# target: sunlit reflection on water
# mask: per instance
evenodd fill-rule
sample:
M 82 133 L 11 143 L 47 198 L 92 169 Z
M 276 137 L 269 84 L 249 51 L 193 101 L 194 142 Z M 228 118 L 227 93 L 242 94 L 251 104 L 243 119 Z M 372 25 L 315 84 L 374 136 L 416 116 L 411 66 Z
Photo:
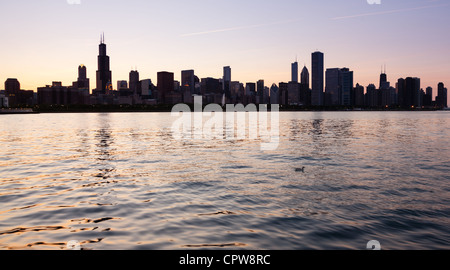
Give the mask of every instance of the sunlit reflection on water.
M 67 114 L 9 115 L 0 117 L 0 249 L 65 249 L 69 240 L 78 240 L 84 249 L 351 249 L 365 249 L 367 241 L 374 239 L 380 241 L 384 249 L 448 249 L 450 242 L 450 131 L 450 118 L 446 112 L 369 112 L 299 113 L 281 113 L 280 126 L 281 143 L 276 151 L 262 152 L 259 140 L 174 140 L 171 131 L 172 117 L 167 113 L 118 114 Z

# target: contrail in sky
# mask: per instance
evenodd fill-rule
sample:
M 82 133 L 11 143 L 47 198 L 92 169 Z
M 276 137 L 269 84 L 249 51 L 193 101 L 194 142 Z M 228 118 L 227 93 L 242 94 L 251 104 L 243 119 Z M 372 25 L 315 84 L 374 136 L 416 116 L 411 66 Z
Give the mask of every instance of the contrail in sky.
M 209 34 L 224 32 L 225 32 L 248 29 L 264 27 L 276 25 L 291 23 L 296 22 L 301 20 L 298 19 L 296 20 L 282 21 L 278 22 L 263 24 L 252 25 L 235 27 L 229 28 L 220 29 L 205 31 L 201 32 L 191 33 L 181 35 L 181 37 L 185 37 L 202 35 Z
M 382 15 L 396 13 L 409 11 L 426 9 L 431 8 L 443 7 L 448 6 L 450 5 L 450 3 L 445 4 L 439 5 L 426 6 L 411 8 L 402 9 L 385 11 L 369 13 L 346 16 L 338 17 L 331 18 L 331 20 L 338 20 L 354 18 L 369 16 Z
M 182 33 L 181 37 L 185 37 L 205 35 L 210 34 L 226 32 L 241 30 L 257 28 L 278 25 L 292 23 L 300 21 L 300 18 L 295 20 L 283 21 L 271 23 L 263 24 L 252 25 L 242 26 L 227 28 L 211 30 L 199 32 L 183 34 Z M 397 13 L 409 11 L 426 9 L 431 8 L 443 7 L 450 6 L 450 3 L 446 3 L 448 4 L 426 6 L 410 8 L 384 11 L 369 13 L 345 16 L 330 18 L 330 20 L 338 20 L 356 18 L 361 17 L 381 15 Z

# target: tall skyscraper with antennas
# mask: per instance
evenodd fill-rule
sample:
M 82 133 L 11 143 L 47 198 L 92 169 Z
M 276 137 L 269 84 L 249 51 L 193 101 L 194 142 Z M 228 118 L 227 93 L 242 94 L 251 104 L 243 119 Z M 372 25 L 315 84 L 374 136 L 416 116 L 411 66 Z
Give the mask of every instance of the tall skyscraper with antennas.
M 379 89 L 385 89 L 389 88 L 389 85 L 387 83 L 387 79 L 386 68 L 385 66 L 383 71 L 383 67 L 380 75 L 380 80 Z
M 112 73 L 110 69 L 110 59 L 108 55 L 107 54 L 107 48 L 105 43 L 104 34 L 101 37 L 99 48 L 98 65 L 96 90 L 98 94 L 105 94 L 111 90 L 112 82 Z

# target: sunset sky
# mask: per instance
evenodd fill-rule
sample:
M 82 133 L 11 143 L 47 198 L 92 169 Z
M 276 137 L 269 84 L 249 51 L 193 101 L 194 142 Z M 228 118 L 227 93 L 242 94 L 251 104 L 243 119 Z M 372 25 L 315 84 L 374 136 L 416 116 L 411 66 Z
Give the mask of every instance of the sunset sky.
M 11 1 L 1 0 L 0 80 L 2 84 L 8 78 L 18 78 L 23 89 L 32 90 L 55 81 L 62 81 L 65 86 L 76 80 L 78 64 L 87 65 L 91 88 L 95 88 L 95 75 L 100 34 L 104 32 L 111 63 L 114 88 L 117 80 L 128 80 L 129 70 L 137 68 L 142 79 L 151 78 L 155 84 L 157 71 L 170 71 L 175 73 L 175 79 L 179 80 L 183 69 L 194 69 L 198 78 L 213 77 L 222 78 L 223 66 L 231 66 L 233 81 L 252 82 L 262 79 L 268 84 L 290 81 L 290 65 L 297 57 L 301 69 L 305 63 L 311 71 L 311 53 L 317 50 L 325 53 L 325 68 L 347 67 L 355 71 L 354 82 L 366 86 L 371 83 L 378 85 L 381 66 L 386 65 L 388 78 L 392 85 L 401 77 L 421 77 L 422 87 L 432 86 L 437 95 L 437 84 L 442 81 L 449 88 L 450 81 L 450 0 L 381 0 L 381 5 L 369 5 L 366 0 L 227 0 L 173 0 L 159 1 L 137 0 L 80 0 L 81 4 L 68 4 L 77 0 L 21 0 Z

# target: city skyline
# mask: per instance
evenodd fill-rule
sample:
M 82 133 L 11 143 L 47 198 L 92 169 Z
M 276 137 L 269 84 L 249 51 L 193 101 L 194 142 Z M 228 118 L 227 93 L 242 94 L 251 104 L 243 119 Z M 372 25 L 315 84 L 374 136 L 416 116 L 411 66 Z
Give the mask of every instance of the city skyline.
M 67 16 L 64 33 L 57 32 L 58 26 L 50 24 L 51 19 L 36 23 L 40 28 L 33 34 L 27 27 L 27 20 L 6 27 L 6 42 L 1 45 L 2 68 L 0 72 L 0 79 L 18 78 L 24 90 L 34 90 L 53 81 L 60 81 L 67 86 L 76 77 L 76 66 L 85 65 L 91 82 L 95 79 L 96 62 L 93 42 L 98 43 L 99 33 L 105 32 L 105 41 L 108 45 L 108 54 L 111 58 L 112 84 L 128 78 L 129 71 L 136 67 L 142 77 L 156 81 L 158 71 L 169 71 L 175 73 L 175 80 L 181 81 L 181 70 L 194 70 L 199 77 L 222 78 L 224 65 L 233 68 L 233 81 L 252 82 L 264 79 L 267 85 L 290 81 L 291 75 L 289 65 L 298 56 L 299 67 L 305 66 L 311 71 L 311 53 L 317 50 L 325 53 L 324 68 L 349 68 L 354 71 L 354 82 L 367 87 L 371 83 L 377 84 L 381 66 L 387 65 L 388 79 L 393 83 L 399 78 L 420 77 L 424 89 L 430 85 L 433 89 L 433 96 L 437 95 L 437 86 L 440 81 L 449 86 L 450 59 L 447 52 L 450 41 L 444 35 L 450 24 L 444 13 L 449 10 L 447 3 L 440 1 L 406 1 L 383 1 L 381 5 L 368 5 L 366 1 L 345 1 L 331 13 L 336 4 L 331 2 L 316 4 L 305 1 L 284 1 L 276 3 L 263 3 L 252 6 L 252 1 L 244 2 L 231 20 L 215 20 L 202 32 L 199 22 L 212 17 L 207 12 L 198 19 L 187 20 L 186 27 L 175 30 L 179 25 L 178 20 L 167 20 L 171 24 L 148 27 L 144 24 L 124 30 L 133 24 L 125 20 L 119 28 L 112 29 L 118 23 L 92 22 L 90 14 L 98 9 L 101 1 L 94 3 L 82 1 L 80 5 L 68 5 L 66 1 L 45 1 L 41 3 L 30 3 L 29 10 L 21 5 L 10 3 L 1 3 L 2 8 L 11 10 L 6 17 L 16 14 L 19 7 L 32 18 L 49 15 L 49 11 L 57 11 L 54 16 Z M 268 16 L 269 7 L 278 7 L 261 24 L 248 22 L 243 15 L 253 8 Z M 111 1 L 107 8 L 114 16 L 120 8 L 145 7 L 146 3 L 132 0 L 128 5 L 120 1 Z M 301 8 L 303 16 L 292 16 L 292 20 L 278 17 L 290 7 Z M 217 9 L 216 3 L 206 4 L 201 0 L 199 5 L 189 9 L 212 11 Z M 175 1 L 173 8 L 174 19 L 185 4 Z M 141 22 L 149 22 L 159 16 L 156 12 L 149 16 L 140 18 Z M 316 25 L 308 23 L 311 16 L 305 11 L 313 12 L 318 19 Z M 155 10 L 167 8 L 165 4 L 159 3 L 151 7 Z M 232 1 L 226 6 L 227 10 L 237 7 L 238 3 Z M 416 33 L 418 42 L 412 42 L 410 33 Z M 74 24 L 68 21 L 84 13 Z M 34 7 L 41 12 L 41 16 L 30 11 Z M 337 35 L 331 33 L 340 27 L 342 31 Z M 227 45 L 219 44 L 219 40 L 228 40 Z M 165 36 L 168 41 L 151 36 Z M 272 38 L 266 35 L 281 32 Z M 331 47 L 330 40 L 338 41 Z M 243 26 L 225 27 L 226 24 Z M 286 31 L 295 29 L 289 36 Z M 368 35 L 375 39 L 363 39 Z M 364 26 L 353 26 L 357 22 Z M 348 42 L 339 44 L 345 38 Z M 243 44 L 252 39 L 251 44 Z M 43 34 L 41 39 L 37 33 Z M 22 41 L 27 36 L 27 42 Z
M 393 88 L 386 73 L 386 67 L 381 70 L 379 88 L 372 84 L 368 85 L 365 92 L 363 86 L 354 83 L 354 72 L 347 68 L 324 68 L 324 53 L 317 51 L 311 54 L 312 64 L 311 89 L 310 87 L 309 72 L 306 66 L 302 70 L 299 83 L 298 61 L 291 64 L 291 79 L 288 83 L 280 82 L 279 87 L 283 90 L 275 92 L 265 86 L 265 80 L 260 80 L 256 83 L 247 82 L 244 89 L 244 84 L 238 81 L 232 81 L 232 68 L 226 65 L 223 69 L 223 79 L 217 79 L 209 77 L 200 79 L 195 74 L 195 70 L 181 70 L 181 81 L 176 81 L 173 72 L 162 71 L 157 73 L 157 87 L 152 83 L 151 79 L 139 80 L 139 70 L 131 70 L 129 74 L 129 81 L 117 81 L 117 89 L 114 90 L 107 47 L 103 33 L 100 38 L 96 83 L 96 88 L 90 91 L 90 80 L 87 76 L 87 67 L 83 65 L 78 66 L 78 79 L 70 86 L 63 86 L 62 82 L 54 81 L 49 85 L 37 88 L 37 93 L 33 94 L 33 90 L 21 90 L 20 82 L 15 78 L 8 78 L 5 83 L 5 91 L 1 97 L 1 106 L 62 105 L 93 105 L 97 104 L 106 105 L 146 105 L 188 103 L 193 103 L 193 95 L 205 95 L 203 99 L 210 103 L 220 99 L 224 102 L 241 103 L 273 104 L 274 100 L 281 100 L 280 105 L 309 106 L 352 106 L 378 108 L 437 108 L 446 108 L 448 103 L 447 89 L 441 81 L 438 85 L 438 95 L 433 97 L 433 87 L 422 88 L 420 78 L 416 77 L 399 78 Z M 273 99 L 270 95 L 271 91 L 278 96 Z M 216 86 L 211 86 L 211 80 L 216 81 Z

